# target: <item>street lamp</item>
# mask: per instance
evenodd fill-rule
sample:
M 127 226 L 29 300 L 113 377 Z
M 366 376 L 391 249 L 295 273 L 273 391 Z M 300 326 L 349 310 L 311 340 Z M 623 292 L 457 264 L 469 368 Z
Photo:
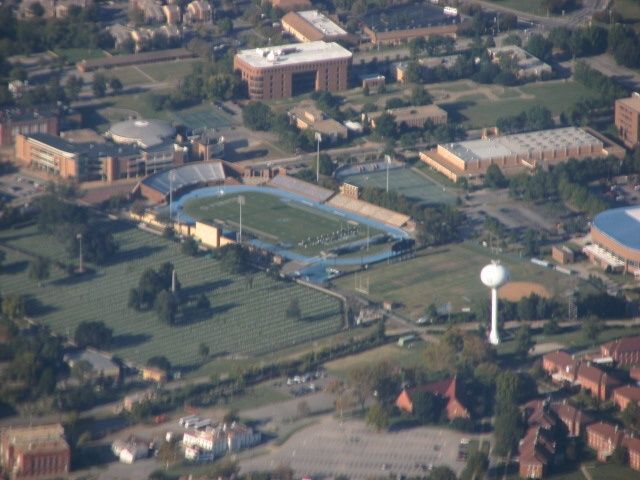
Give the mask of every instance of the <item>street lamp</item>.
M 320 160 L 319 156 L 320 152 L 320 143 L 322 139 L 322 137 L 320 133 L 319 132 L 315 132 L 315 139 L 317 142 L 317 155 L 316 176 L 316 183 L 319 183 L 319 168 Z
M 237 199 L 239 206 L 239 226 L 238 243 L 242 243 L 242 207 L 245 203 L 245 197 L 242 195 L 238 195 Z
M 391 162 L 391 158 L 389 155 L 385 155 L 384 158 L 385 158 L 386 166 L 386 191 L 388 194 L 389 190 L 389 167 Z
M 83 239 L 82 233 L 78 233 L 76 236 L 79 242 L 79 267 L 78 272 L 80 273 L 84 273 L 83 259 L 82 242 L 82 237 Z

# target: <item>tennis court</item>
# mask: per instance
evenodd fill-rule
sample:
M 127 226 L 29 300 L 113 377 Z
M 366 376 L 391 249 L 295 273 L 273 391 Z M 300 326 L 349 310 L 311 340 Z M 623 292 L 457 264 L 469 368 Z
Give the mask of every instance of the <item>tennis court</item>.
M 397 192 L 409 198 L 424 204 L 444 203 L 451 204 L 455 203 L 456 199 L 456 195 L 450 192 L 427 177 L 411 169 L 403 168 L 389 169 L 389 189 Z M 387 174 L 386 170 L 376 170 L 378 171 L 351 175 L 346 176 L 341 179 L 345 182 L 354 184 L 362 188 L 369 187 L 386 188 L 386 182 Z
M 219 111 L 216 107 L 208 106 L 206 108 L 172 114 L 176 122 L 182 124 L 191 129 L 210 128 L 220 129 L 229 126 L 231 122 L 225 114 Z

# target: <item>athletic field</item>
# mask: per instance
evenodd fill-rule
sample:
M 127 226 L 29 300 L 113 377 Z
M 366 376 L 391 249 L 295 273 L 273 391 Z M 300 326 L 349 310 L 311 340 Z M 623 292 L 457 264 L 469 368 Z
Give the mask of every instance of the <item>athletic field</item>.
M 173 364 L 187 366 L 199 364 L 198 346 L 203 343 L 209 347 L 212 357 L 253 356 L 271 353 L 333 334 L 341 329 L 340 303 L 336 298 L 292 282 L 273 280 L 262 272 L 244 276 L 228 274 L 216 260 L 202 256 L 196 258 L 183 255 L 178 244 L 142 231 L 131 224 L 123 222 L 109 222 L 111 229 L 121 249 L 111 265 L 96 267 L 95 273 L 80 277 L 68 277 L 64 271 L 52 266 L 51 276 L 41 287 L 26 274 L 31 256 L 7 247 L 43 254 L 55 261 L 77 264 L 77 259 L 69 257 L 57 240 L 38 232 L 35 226 L 0 231 L 0 249 L 6 251 L 7 257 L 0 272 L 0 283 L 3 295 L 20 294 L 28 297 L 28 313 L 34 320 L 48 324 L 56 332 L 71 336 L 81 321 L 103 321 L 114 330 L 114 353 L 125 359 L 143 363 L 153 355 L 166 355 Z M 204 293 L 211 303 L 211 310 L 201 311 L 187 307 L 184 323 L 176 327 L 160 323 L 154 311 L 137 312 L 127 306 L 129 290 L 136 286 L 143 271 L 148 268 L 158 269 L 163 262 L 173 262 L 184 294 L 192 298 Z M 303 316 L 300 320 L 286 317 L 285 312 L 292 298 L 298 298 Z
M 412 170 L 412 169 L 398 168 L 389 170 L 389 187 L 390 191 L 396 191 L 405 196 L 423 204 L 446 203 L 451 204 L 455 203 L 456 195 L 449 192 L 448 188 L 441 186 L 426 176 Z M 378 171 L 346 176 L 341 180 L 357 185 L 363 188 L 369 186 L 371 187 L 386 188 L 386 170 L 378 170 Z
M 231 122 L 227 116 L 214 106 L 208 106 L 205 108 L 199 108 L 192 110 L 186 110 L 179 113 L 175 112 L 172 115 L 175 121 L 186 126 L 191 129 L 213 128 L 218 129 L 229 126 Z
M 294 251 L 306 254 L 312 254 L 366 237 L 368 228 L 355 222 L 292 200 L 286 200 L 273 195 L 256 192 L 243 193 L 245 203 L 242 208 L 242 222 L 243 234 L 246 239 L 246 234 L 272 244 L 287 246 Z M 223 223 L 230 229 L 235 231 L 239 230 L 239 220 L 240 208 L 238 202 L 238 194 L 229 194 L 222 197 L 214 196 L 187 201 L 184 207 L 184 212 L 194 219 L 212 223 Z M 371 228 L 368 233 L 372 236 L 380 232 Z

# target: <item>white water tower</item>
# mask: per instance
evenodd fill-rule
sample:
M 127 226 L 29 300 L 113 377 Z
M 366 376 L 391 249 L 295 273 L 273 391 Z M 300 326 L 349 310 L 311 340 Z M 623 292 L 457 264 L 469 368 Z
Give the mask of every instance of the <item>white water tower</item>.
M 498 295 L 497 290 L 509 281 L 509 272 L 507 268 L 502 265 L 497 261 L 492 261 L 492 263 L 484 267 L 481 272 L 480 276 L 482 283 L 491 289 L 492 298 L 491 307 L 491 329 L 489 337 L 489 342 L 494 345 L 498 345 L 500 341 L 498 330 L 497 318 L 498 314 Z

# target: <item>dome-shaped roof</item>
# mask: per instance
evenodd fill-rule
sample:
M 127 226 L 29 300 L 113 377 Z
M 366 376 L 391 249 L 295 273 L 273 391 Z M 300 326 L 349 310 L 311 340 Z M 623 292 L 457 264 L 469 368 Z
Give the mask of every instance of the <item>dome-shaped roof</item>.
M 118 143 L 135 143 L 144 148 L 151 147 L 162 143 L 167 139 L 174 136 L 175 132 L 175 128 L 167 122 L 156 120 L 146 120 L 139 119 L 123 121 L 112 125 L 109 131 L 111 138 Z

